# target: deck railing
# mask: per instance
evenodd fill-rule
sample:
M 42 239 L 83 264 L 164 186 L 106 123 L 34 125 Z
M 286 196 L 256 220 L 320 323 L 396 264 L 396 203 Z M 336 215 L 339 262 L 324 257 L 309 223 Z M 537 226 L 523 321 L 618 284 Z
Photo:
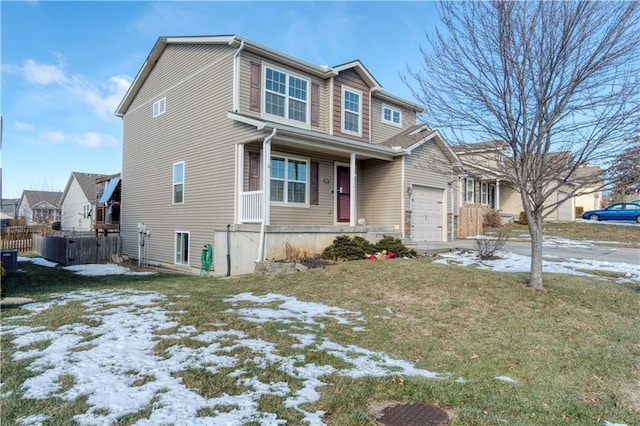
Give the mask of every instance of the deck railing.
M 240 193 L 240 201 L 239 205 L 240 219 L 240 223 L 258 223 L 262 221 L 262 208 L 263 190 Z

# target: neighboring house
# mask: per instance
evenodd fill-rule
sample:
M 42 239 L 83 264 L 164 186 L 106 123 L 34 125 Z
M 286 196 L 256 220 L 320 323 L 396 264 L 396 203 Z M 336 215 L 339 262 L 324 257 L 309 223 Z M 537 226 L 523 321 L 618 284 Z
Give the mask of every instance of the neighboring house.
M 17 218 L 18 206 L 20 199 L 6 199 L 2 198 L 0 207 L 2 219 L 13 219 Z
M 96 178 L 94 182 L 95 194 L 95 205 L 93 230 L 95 230 L 97 235 L 101 233 L 120 232 L 121 194 L 122 183 L 120 173 L 112 175 L 104 176 Z
M 24 219 L 26 225 L 41 224 L 50 224 L 61 220 L 60 200 L 63 192 L 45 191 L 40 191 L 24 190 L 18 206 L 18 216 Z
M 443 241 L 452 237 L 454 217 L 458 207 L 452 183 L 457 180 L 457 157 L 438 132 L 416 122 L 422 107 L 386 92 L 359 60 L 333 67 L 312 65 L 238 36 L 160 37 L 115 113 L 123 119 L 123 175 L 121 232 L 124 254 L 134 259 L 144 257 L 149 263 L 192 270 L 201 268 L 201 252 L 211 243 L 215 274 L 240 274 L 254 271 L 256 262 L 283 258 L 285 243 L 319 253 L 340 234 L 359 235 L 373 241 L 387 234 L 410 241 Z
M 460 180 L 460 204 L 477 204 L 484 205 L 499 211 L 505 220 L 518 220 L 520 214 L 523 210 L 520 193 L 516 186 L 505 178 L 503 161 L 510 155 L 507 145 L 501 141 L 490 141 L 487 142 L 464 144 L 453 147 L 465 170 L 465 177 Z M 576 207 L 582 207 L 586 210 L 598 207 L 601 201 L 601 192 L 597 184 L 593 183 L 593 175 L 599 175 L 600 169 L 596 167 L 584 166 L 577 169 L 575 176 L 556 190 L 548 200 L 552 203 L 567 199 L 559 205 L 558 209 L 545 218 L 549 221 L 573 221 L 576 217 Z M 572 161 L 570 154 L 562 152 L 560 153 L 551 153 L 552 161 Z M 570 194 L 575 192 L 580 195 L 566 199 Z
M 96 203 L 96 179 L 106 175 L 77 172 L 72 172 L 63 193 L 61 200 L 61 229 L 65 231 L 89 231 L 93 230 L 93 223 L 94 207 Z

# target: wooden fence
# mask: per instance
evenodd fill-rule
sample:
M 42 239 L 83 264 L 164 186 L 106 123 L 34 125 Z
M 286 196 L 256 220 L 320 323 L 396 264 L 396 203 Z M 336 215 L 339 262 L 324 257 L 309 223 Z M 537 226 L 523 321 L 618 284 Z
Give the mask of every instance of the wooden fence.
M 484 231 L 484 214 L 490 209 L 486 206 L 474 204 L 475 205 L 465 205 L 459 209 L 459 213 L 457 227 L 457 238 L 466 238 L 472 236 L 482 235 Z
M 33 235 L 49 235 L 59 233 L 55 231 L 48 225 L 41 224 L 43 225 L 24 225 L 10 226 L 2 228 L 0 237 L 1 241 L 0 248 L 3 250 L 7 250 L 30 251 L 33 249 Z
M 120 234 L 97 237 L 91 236 L 56 236 L 52 235 L 48 236 L 33 235 L 33 250 L 41 256 L 49 260 L 65 265 L 72 265 L 93 263 L 112 262 L 114 255 L 121 256 L 122 245 Z

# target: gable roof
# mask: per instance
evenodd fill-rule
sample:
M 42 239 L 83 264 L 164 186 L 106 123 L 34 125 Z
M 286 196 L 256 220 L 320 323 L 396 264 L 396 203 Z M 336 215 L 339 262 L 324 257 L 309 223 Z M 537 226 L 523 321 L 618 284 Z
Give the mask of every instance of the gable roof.
M 265 46 L 238 35 L 211 35 L 207 36 L 193 36 L 159 37 L 153 47 L 121 102 L 115 112 L 116 116 L 123 117 L 136 95 L 165 49 L 170 44 L 195 44 L 228 45 L 234 48 L 242 49 L 256 54 L 262 57 L 276 61 L 322 79 L 328 79 L 347 69 L 354 69 L 367 83 L 375 94 L 390 101 L 403 104 L 409 108 L 419 112 L 425 111 L 422 107 L 412 102 L 384 92 L 382 87 L 361 62 L 356 60 L 332 67 L 326 66 L 317 66 Z
M 64 190 L 60 200 L 60 204 L 65 199 L 72 184 L 73 180 L 76 180 L 87 200 L 94 201 L 96 198 L 96 179 L 107 175 L 79 172 L 72 172 L 70 177 Z
M 451 148 L 439 131 L 430 129 L 426 124 L 420 124 L 409 127 L 383 142 L 378 145 L 380 145 L 403 150 L 409 154 L 415 149 L 427 142 L 432 140 L 455 165 L 460 165 L 460 161 L 457 155 Z
M 30 207 L 37 205 L 43 202 L 59 208 L 62 192 L 56 191 L 40 191 L 24 190 L 21 199 L 21 204 L 23 199 L 25 199 Z

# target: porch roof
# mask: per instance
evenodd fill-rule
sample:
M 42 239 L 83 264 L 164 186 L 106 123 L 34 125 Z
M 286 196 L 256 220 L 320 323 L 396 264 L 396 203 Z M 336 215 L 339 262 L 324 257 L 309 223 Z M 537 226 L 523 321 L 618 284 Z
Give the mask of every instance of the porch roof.
M 394 157 L 401 156 L 406 154 L 406 150 L 400 147 L 391 147 L 355 141 L 346 138 L 329 135 L 314 131 L 258 119 L 234 112 L 227 112 L 228 118 L 248 125 L 255 126 L 257 130 L 276 130 L 275 140 L 284 141 L 297 145 L 313 149 L 314 151 L 323 152 L 349 154 L 354 153 L 361 158 L 370 158 L 388 161 L 392 161 Z

